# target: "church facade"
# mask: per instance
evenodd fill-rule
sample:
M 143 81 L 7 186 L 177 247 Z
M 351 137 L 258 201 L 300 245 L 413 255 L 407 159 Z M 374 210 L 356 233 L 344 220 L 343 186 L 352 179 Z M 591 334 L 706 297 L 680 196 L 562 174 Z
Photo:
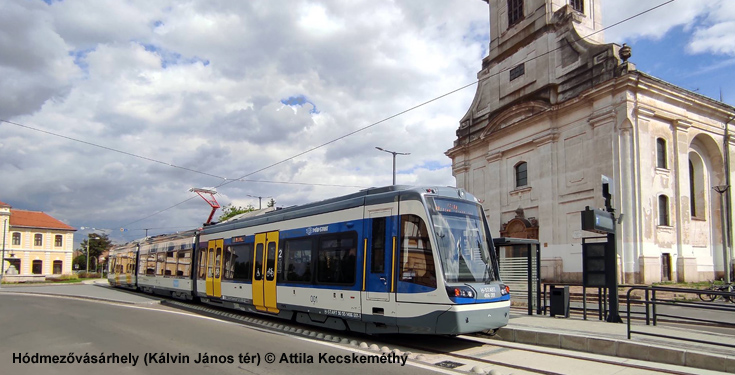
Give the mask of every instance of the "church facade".
M 604 207 L 601 179 L 606 178 L 611 182 L 615 212 L 619 220 L 616 233 L 620 280 L 625 283 L 649 283 L 663 281 L 697 281 L 723 277 L 726 266 L 732 268 L 733 259 L 725 242 L 732 233 L 729 189 L 735 146 L 732 136 L 735 108 L 635 70 L 629 46 L 603 43 L 600 0 L 487 0 L 490 12 L 490 51 L 482 62 L 476 95 L 466 115 L 461 119 L 453 147 L 445 153 L 452 159 L 457 186 L 481 198 L 491 231 L 502 236 L 538 239 L 541 244 L 542 278 L 551 281 L 582 282 L 582 238 L 600 236 L 581 229 L 581 210 Z

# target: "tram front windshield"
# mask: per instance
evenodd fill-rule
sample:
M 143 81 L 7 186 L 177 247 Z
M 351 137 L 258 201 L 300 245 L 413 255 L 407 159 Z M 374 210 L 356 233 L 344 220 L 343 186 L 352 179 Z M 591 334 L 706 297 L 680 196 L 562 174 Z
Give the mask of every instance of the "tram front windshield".
M 447 282 L 489 282 L 497 279 L 494 264 L 494 257 L 491 253 L 490 237 L 485 228 L 481 205 L 465 201 L 440 198 L 427 198 L 429 205 L 429 209 L 436 237 L 444 275 Z

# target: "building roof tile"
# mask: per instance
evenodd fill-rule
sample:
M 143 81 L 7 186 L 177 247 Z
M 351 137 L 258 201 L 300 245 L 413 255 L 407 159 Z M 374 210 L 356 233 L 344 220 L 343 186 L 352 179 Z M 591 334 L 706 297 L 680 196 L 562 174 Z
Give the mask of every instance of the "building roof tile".
M 77 231 L 76 229 L 56 219 L 45 213 L 41 212 L 12 209 L 10 217 L 10 227 L 21 227 L 36 228 L 51 229 Z

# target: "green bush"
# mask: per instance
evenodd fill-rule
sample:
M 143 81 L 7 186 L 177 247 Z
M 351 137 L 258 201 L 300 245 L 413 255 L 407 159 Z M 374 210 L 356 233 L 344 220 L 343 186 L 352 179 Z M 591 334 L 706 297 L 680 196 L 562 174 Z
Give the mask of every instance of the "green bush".
M 78 277 L 82 279 L 93 278 L 100 278 L 102 277 L 100 273 L 98 273 L 82 271 L 83 272 L 78 273 Z

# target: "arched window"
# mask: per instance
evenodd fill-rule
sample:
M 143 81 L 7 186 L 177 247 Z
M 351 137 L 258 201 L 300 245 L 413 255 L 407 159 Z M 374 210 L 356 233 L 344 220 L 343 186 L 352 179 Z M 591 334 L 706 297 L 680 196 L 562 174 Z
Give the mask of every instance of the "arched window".
M 690 201 L 690 211 L 691 217 L 697 217 L 696 195 L 695 184 L 695 177 L 694 166 L 691 160 L 689 160 L 689 169 Z
M 61 274 L 62 272 L 63 267 L 63 262 L 60 260 L 57 260 L 53 261 L 53 274 Z
M 524 15 L 523 12 L 523 4 L 524 0 L 507 0 L 508 8 L 508 26 L 510 27 L 516 24 L 522 20 Z
M 35 234 L 34 237 L 34 246 L 42 246 L 43 244 L 43 235 L 41 234 Z
M 659 217 L 658 226 L 669 226 L 669 198 L 665 195 L 659 195 L 658 200 L 658 211 Z
M 657 138 L 656 143 L 656 154 L 657 160 L 656 167 L 658 168 L 667 169 L 667 152 L 666 141 L 662 138 Z
M 515 166 L 515 176 L 516 188 L 527 186 L 528 182 L 527 175 L 527 163 L 525 162 L 521 162 Z
M 62 235 L 55 235 L 55 246 L 57 247 L 61 247 L 63 244 L 63 239 Z
M 12 235 L 12 245 L 16 246 L 20 246 L 21 244 L 21 233 L 17 232 L 14 232 Z

